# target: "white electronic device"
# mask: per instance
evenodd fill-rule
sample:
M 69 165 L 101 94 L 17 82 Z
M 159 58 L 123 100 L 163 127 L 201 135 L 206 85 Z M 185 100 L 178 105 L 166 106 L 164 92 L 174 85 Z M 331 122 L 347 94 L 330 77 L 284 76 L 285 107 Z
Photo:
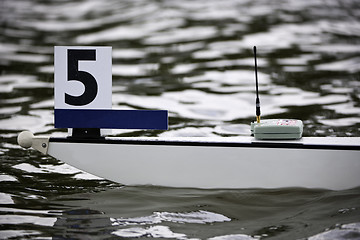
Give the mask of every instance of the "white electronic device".
M 266 120 L 262 120 L 260 123 L 254 122 L 251 123 L 251 132 L 254 137 L 258 139 L 298 139 L 302 137 L 303 128 L 303 124 L 301 120 L 291 119 L 268 119 Z
M 299 139 L 302 137 L 303 129 L 303 123 L 301 120 L 291 119 L 272 119 L 260 120 L 260 103 L 258 91 L 258 85 L 257 66 L 256 49 L 255 45 L 253 49 L 254 51 L 255 67 L 256 89 L 256 122 L 251 122 L 251 134 L 257 139 L 264 139 L 268 140 L 275 139 L 279 140 L 282 139 Z

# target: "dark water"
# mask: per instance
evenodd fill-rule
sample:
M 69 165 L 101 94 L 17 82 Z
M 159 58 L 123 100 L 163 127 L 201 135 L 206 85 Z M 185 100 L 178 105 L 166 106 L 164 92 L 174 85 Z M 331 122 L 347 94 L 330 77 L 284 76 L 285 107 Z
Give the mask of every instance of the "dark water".
M 24 150 L 16 145 L 16 135 L 26 129 L 38 134 L 57 136 L 64 134 L 64 129 L 53 129 L 53 47 L 57 45 L 104 45 L 113 47 L 113 107 L 125 109 L 168 109 L 170 114 L 168 131 L 134 131 L 116 130 L 112 134 L 122 136 L 236 136 L 249 134 L 249 122 L 254 119 L 255 106 L 252 46 L 257 44 L 262 113 L 264 118 L 277 117 L 302 119 L 306 125 L 304 136 L 360 136 L 360 2 L 355 0 L 307 0 L 303 1 L 287 0 L 165 1 L 145 0 L 120 1 L 112 0 L 53 1 L 31 0 L 0 0 L 0 214 L 0 238 L 25 239 L 117 239 L 121 238 L 230 239 L 360 239 L 360 189 L 337 191 L 294 189 L 207 190 L 164 188 L 150 186 L 128 187 L 91 176 L 54 159 L 31 150 Z

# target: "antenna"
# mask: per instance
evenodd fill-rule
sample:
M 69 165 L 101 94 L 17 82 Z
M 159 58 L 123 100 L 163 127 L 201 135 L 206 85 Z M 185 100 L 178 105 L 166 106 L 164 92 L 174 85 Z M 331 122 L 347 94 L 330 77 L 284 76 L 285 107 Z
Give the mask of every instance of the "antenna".
M 257 61 L 256 50 L 256 46 L 254 46 L 253 49 L 254 55 L 255 67 L 255 71 L 256 87 L 256 117 L 257 123 L 260 123 L 260 103 L 258 89 L 258 82 L 257 65 Z
M 291 119 L 265 119 L 260 123 L 260 104 L 258 86 L 257 61 L 256 50 L 256 46 L 253 47 L 255 66 L 256 91 L 256 118 L 257 122 L 251 122 L 251 134 L 257 139 L 265 139 L 269 140 L 274 139 L 298 139 L 302 137 L 303 128 L 303 124 L 301 120 Z

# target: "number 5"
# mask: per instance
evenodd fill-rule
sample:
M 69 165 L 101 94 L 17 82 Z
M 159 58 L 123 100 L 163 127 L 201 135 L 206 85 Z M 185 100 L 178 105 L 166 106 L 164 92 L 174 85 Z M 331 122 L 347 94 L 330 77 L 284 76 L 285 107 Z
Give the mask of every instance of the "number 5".
M 96 98 L 98 91 L 98 85 L 96 80 L 93 75 L 87 72 L 83 71 L 79 71 L 79 61 L 84 60 L 92 61 L 96 61 L 96 50 L 82 49 L 68 49 L 67 51 L 68 63 L 67 61 L 68 70 L 67 81 L 79 81 L 84 85 L 85 89 L 83 94 L 79 96 L 73 96 L 65 93 L 65 103 L 75 106 L 83 106 L 88 104 L 92 102 Z

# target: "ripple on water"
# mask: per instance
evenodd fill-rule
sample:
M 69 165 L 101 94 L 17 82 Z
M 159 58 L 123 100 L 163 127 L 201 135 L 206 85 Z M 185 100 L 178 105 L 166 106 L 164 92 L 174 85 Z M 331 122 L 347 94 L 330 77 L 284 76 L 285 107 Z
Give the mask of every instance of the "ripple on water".
M 150 216 L 143 217 L 131 218 L 111 219 L 113 226 L 121 226 L 142 225 L 157 224 L 156 226 L 144 227 L 129 227 L 120 229 L 111 233 L 117 236 L 124 237 L 135 237 L 150 236 L 156 238 L 166 238 L 187 239 L 186 234 L 179 233 L 175 233 L 171 231 L 170 227 L 167 226 L 157 225 L 163 222 L 185 223 L 198 224 L 203 224 L 232 221 L 224 215 L 201 210 L 196 212 L 180 213 L 160 212 L 156 212 Z
M 359 239 L 360 237 L 360 223 L 358 222 L 354 223 L 344 224 L 334 229 L 323 232 L 310 237 L 309 240 L 316 240 L 335 239 Z

